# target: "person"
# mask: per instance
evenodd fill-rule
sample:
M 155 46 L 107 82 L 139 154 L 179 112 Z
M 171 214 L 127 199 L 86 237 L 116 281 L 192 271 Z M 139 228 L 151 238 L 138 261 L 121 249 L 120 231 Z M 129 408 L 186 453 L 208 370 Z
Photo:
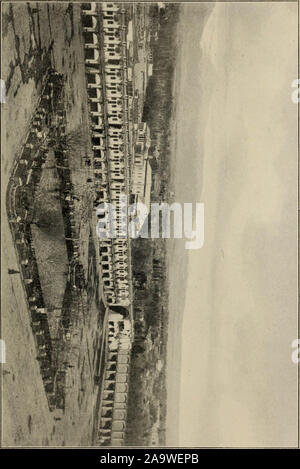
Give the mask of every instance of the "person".
M 8 274 L 11 274 L 9 275 L 14 274 L 18 274 L 21 272 L 18 270 L 8 268 Z

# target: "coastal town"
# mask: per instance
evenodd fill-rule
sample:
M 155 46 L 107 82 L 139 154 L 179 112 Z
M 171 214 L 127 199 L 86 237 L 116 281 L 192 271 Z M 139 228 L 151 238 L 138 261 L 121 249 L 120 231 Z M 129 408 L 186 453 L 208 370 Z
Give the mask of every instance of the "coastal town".
M 133 345 L 145 334 L 143 315 L 147 280 L 135 261 L 136 249 L 123 227 L 138 216 L 138 204 L 142 203 L 149 209 L 157 172 L 159 152 L 153 150 L 150 127 L 143 116 L 148 84 L 153 75 L 154 53 L 160 26 L 159 20 L 150 21 L 150 6 L 146 4 L 132 4 L 103 2 L 72 5 L 72 21 L 76 20 L 80 45 L 76 50 L 80 70 L 83 124 L 72 128 L 68 83 L 69 79 L 55 64 L 53 41 L 43 66 L 44 70 L 37 100 L 23 140 L 10 169 L 6 190 L 6 211 L 17 258 L 17 265 L 8 265 L 8 277 L 19 277 L 22 284 L 40 372 L 49 410 L 58 427 L 62 425 L 73 405 L 71 395 L 78 378 L 77 367 L 81 368 L 77 403 L 94 408 L 89 421 L 91 444 L 118 446 L 125 445 Z M 159 246 L 152 265 L 154 284 L 158 285 L 164 275 Z M 157 377 L 162 369 L 160 340 L 157 336 Z M 115 205 L 114 216 L 108 221 L 103 207 L 110 203 Z M 122 196 L 133 209 L 131 213 L 122 213 Z M 157 444 L 159 426 L 156 418 L 151 438 Z M 157 18 L 165 8 L 164 4 L 155 5 Z M 113 225 L 116 237 L 108 236 Z M 40 11 L 30 10 L 32 17 Z
M 294 0 L 159 2 L 2 0 L 1 5 L 1 314 L 0 327 L 1 413 L 0 446 L 8 455 L 32 459 L 32 449 L 55 460 L 62 449 L 69 461 L 101 464 L 198 463 L 201 448 L 299 448 L 299 343 L 297 253 L 299 110 L 299 3 Z

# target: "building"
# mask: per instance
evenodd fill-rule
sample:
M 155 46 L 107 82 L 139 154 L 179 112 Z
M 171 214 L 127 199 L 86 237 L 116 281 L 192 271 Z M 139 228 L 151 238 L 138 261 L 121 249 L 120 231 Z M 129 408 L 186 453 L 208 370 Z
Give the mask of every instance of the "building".
M 110 230 L 115 227 L 117 236 L 122 236 L 122 218 L 119 203 L 120 195 L 126 193 L 125 177 L 126 173 L 125 150 L 126 141 L 125 137 L 128 120 L 125 103 L 126 103 L 127 59 L 121 46 L 123 40 L 126 44 L 126 26 L 120 4 L 105 2 L 101 3 L 82 4 L 82 18 L 85 46 L 85 56 L 87 87 L 92 131 L 93 164 L 95 181 L 99 184 L 96 194 L 95 206 L 105 202 L 113 202 L 116 207 L 116 217 L 108 222 L 104 222 L 105 214 L 97 213 L 98 221 L 99 248 L 105 299 L 109 305 L 130 306 L 130 267 L 128 263 L 129 256 L 128 251 L 129 247 L 127 241 L 120 244 L 118 239 L 109 239 Z
M 102 445 L 122 446 L 124 444 L 126 424 L 128 394 L 130 366 L 130 356 L 133 331 L 131 322 L 127 316 L 121 313 L 111 312 L 108 317 L 108 356 L 104 373 L 103 396 L 99 412 L 100 416 L 98 431 L 98 443 Z
M 150 129 L 146 123 L 139 123 L 137 129 L 135 143 L 135 148 L 133 161 L 132 174 L 132 184 L 131 189 L 133 194 L 143 196 L 145 187 L 145 179 L 148 166 L 146 162 L 148 157 L 148 151 L 150 147 L 151 143 L 150 136 Z

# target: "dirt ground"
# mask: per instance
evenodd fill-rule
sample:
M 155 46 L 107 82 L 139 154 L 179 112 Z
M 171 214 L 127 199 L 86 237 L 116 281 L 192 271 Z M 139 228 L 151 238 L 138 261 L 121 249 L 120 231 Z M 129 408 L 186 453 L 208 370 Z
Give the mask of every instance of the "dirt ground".
M 2 314 L 1 337 L 6 342 L 6 362 L 2 368 L 3 381 L 2 404 L 2 446 L 78 446 L 91 444 L 94 406 L 97 398 L 98 387 L 93 384 L 96 360 L 96 350 L 101 340 L 99 329 L 99 305 L 95 299 L 90 300 L 86 318 L 82 318 L 81 333 L 72 340 L 73 354 L 67 380 L 66 410 L 63 416 L 49 411 L 41 377 L 22 284 L 18 274 L 8 275 L 8 269 L 19 269 L 6 214 L 5 197 L 7 184 L 15 157 L 19 152 L 38 99 L 45 71 L 49 65 L 65 76 L 67 131 L 73 131 L 80 128 L 85 132 L 87 120 L 86 93 L 83 60 L 83 48 L 80 42 L 80 4 L 31 2 L 27 4 L 3 4 L 2 9 L 2 76 L 6 84 L 6 102 L 2 105 L 2 149 L 1 170 L 2 194 L 1 200 L 2 272 Z M 97 266 L 89 252 L 89 235 L 96 241 L 94 228 L 88 213 L 88 206 L 84 214 L 84 204 L 80 209 L 80 257 L 85 270 L 86 279 L 93 272 L 92 283 L 97 276 Z M 83 182 L 88 173 L 81 162 L 75 159 L 73 164 L 72 181 L 78 194 L 84 192 Z

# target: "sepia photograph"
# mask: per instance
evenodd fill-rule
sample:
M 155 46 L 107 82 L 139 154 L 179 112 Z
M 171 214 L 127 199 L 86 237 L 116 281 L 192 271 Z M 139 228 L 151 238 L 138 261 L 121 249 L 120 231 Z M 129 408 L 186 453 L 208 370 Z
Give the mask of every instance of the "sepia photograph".
M 99 462 L 137 464 L 137 448 L 154 448 L 153 453 L 142 456 L 143 462 L 199 463 L 198 453 L 190 448 L 299 448 L 299 366 L 300 352 L 298 303 L 298 171 L 300 78 L 299 69 L 299 1 L 233 1 L 181 2 L 126 2 L 2 1 L 1 6 L 1 322 L 0 339 L 1 385 L 1 448 L 98 448 Z M 122 454 L 122 448 L 129 448 L 132 456 L 112 456 Z

